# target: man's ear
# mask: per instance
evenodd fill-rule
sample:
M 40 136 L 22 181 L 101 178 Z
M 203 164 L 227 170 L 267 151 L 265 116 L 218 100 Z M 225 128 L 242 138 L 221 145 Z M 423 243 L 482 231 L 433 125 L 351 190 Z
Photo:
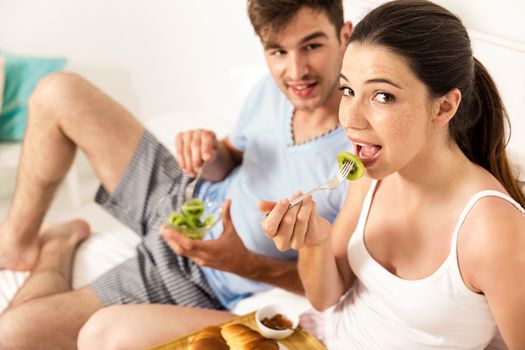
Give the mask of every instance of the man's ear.
M 345 44 L 345 48 L 347 46 L 352 32 L 353 26 L 352 22 L 350 21 L 346 21 L 341 28 L 340 35 L 340 41 Z
M 443 96 L 437 99 L 437 106 L 435 114 L 432 119 L 440 124 L 445 124 L 449 122 L 453 118 L 456 113 L 461 101 L 461 93 L 459 89 L 455 88 Z

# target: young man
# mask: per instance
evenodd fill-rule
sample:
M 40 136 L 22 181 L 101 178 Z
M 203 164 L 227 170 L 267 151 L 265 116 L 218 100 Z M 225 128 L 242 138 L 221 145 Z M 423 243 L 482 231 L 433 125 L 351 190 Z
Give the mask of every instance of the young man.
M 351 29 L 350 23 L 344 24 L 341 1 L 311 1 L 249 0 L 250 19 L 263 44 L 265 55 L 272 77 L 260 82 L 248 98 L 234 132 L 226 139 L 218 141 L 212 131 L 196 130 L 177 135 L 177 160 L 125 110 L 81 78 L 66 74 L 51 75 L 41 83 L 31 100 L 29 124 L 23 150 L 16 193 L 8 216 L 0 228 L 0 259 L 3 267 L 23 269 L 34 267 L 33 272 L 4 314 L 0 315 L 0 349 L 32 349 L 36 343 L 42 348 L 58 349 L 74 347 L 79 330 L 92 314 L 103 307 L 122 304 L 170 304 L 169 314 L 184 317 L 195 310 L 231 308 L 239 300 L 273 285 L 295 292 L 302 292 L 293 252 L 279 252 L 259 227 L 260 213 L 256 205 L 259 199 L 279 198 L 293 189 L 310 189 L 335 174 L 335 154 L 350 146 L 338 125 L 337 114 L 340 97 L 338 89 L 339 70 Z M 88 286 L 71 291 L 70 274 L 72 255 L 76 246 L 90 234 L 86 222 L 76 221 L 51 227 L 42 233 L 40 255 L 35 265 L 39 236 L 35 229 L 41 222 L 57 185 L 66 173 L 77 147 L 86 153 L 102 183 L 96 200 L 122 221 L 144 237 L 135 257 L 111 270 Z M 197 187 L 197 195 L 207 200 L 211 198 L 221 202 L 228 198 L 223 207 L 223 225 L 212 232 L 206 241 L 193 241 L 166 227 L 159 228 L 164 218 L 157 215 L 159 201 L 169 195 L 176 208 L 184 201 L 188 178 L 183 173 L 193 176 L 205 161 L 202 181 Z M 345 187 L 316 194 L 319 211 L 330 220 L 334 219 L 345 193 Z M 232 315 L 210 310 L 206 322 L 219 321 Z M 194 329 L 195 323 L 177 322 L 180 335 Z

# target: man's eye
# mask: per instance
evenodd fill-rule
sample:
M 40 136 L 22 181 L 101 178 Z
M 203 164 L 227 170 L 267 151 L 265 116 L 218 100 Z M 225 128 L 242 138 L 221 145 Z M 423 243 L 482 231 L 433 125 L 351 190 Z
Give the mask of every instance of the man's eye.
M 310 44 L 306 46 L 306 50 L 313 50 L 318 48 L 322 46 L 318 44 Z
M 276 51 L 272 51 L 271 54 L 273 56 L 281 56 L 285 54 L 286 52 L 283 50 L 274 50 Z
M 340 87 L 339 89 L 345 97 L 346 96 L 353 96 L 354 94 L 354 93 L 352 89 L 348 87 Z
M 395 101 L 395 97 L 392 95 L 388 93 L 382 92 L 380 92 L 376 94 L 375 98 L 378 102 L 383 103 L 387 103 Z

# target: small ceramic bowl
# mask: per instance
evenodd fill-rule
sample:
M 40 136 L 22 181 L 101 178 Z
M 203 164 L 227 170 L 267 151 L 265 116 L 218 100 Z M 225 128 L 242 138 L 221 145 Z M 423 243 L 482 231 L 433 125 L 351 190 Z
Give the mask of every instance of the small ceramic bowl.
M 268 338 L 275 339 L 282 339 L 287 337 L 291 335 L 297 327 L 299 322 L 299 315 L 288 311 L 284 307 L 277 305 L 268 305 L 261 308 L 255 313 L 256 324 L 259 330 L 262 335 Z M 291 328 L 281 329 L 277 329 L 271 328 L 262 323 L 264 319 L 270 319 L 279 314 L 283 316 L 292 323 Z

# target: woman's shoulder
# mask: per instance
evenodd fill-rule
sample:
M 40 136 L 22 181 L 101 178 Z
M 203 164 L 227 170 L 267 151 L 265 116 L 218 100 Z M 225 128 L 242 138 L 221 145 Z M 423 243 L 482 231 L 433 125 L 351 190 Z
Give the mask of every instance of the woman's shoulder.
M 494 179 L 494 180 L 474 182 L 471 188 L 466 189 L 470 197 L 464 208 L 464 222 L 462 226 L 462 231 L 476 232 L 477 240 L 490 242 L 504 235 L 513 235 L 518 228 L 524 228 L 525 222 L 525 217 L 524 210 L 516 200 L 511 197 L 501 184 Z
M 525 251 L 525 215 L 522 208 L 502 189 L 489 188 L 475 192 L 466 206 L 465 217 L 459 231 L 458 242 L 458 253 L 461 266 L 467 280 L 471 281 L 476 288 L 483 289 L 483 278 L 489 276 L 497 276 L 496 270 L 505 266 L 516 266 L 516 259 L 520 259 Z
M 473 226 L 477 231 L 485 233 L 492 237 L 491 232 L 497 232 L 511 227 L 523 225 L 525 221 L 524 209 L 520 205 L 492 175 L 485 172 L 479 177 L 473 180 L 465 189 L 464 193 L 470 196 L 469 200 L 466 204 L 464 210 L 467 211 L 464 226 L 468 227 Z
M 467 211 L 464 226 L 468 227 L 471 225 L 481 232 L 491 232 L 498 228 L 502 229 L 509 224 L 522 224 L 525 217 L 522 215 L 523 209 L 509 194 L 503 186 L 494 176 L 484 169 L 477 167 L 473 173 L 471 178 L 465 180 L 461 185 L 462 189 L 457 192 L 460 197 L 462 197 L 465 204 L 464 210 Z
M 485 234 L 489 236 L 488 238 L 495 236 L 494 232 L 498 232 L 502 233 L 511 230 L 510 234 L 514 229 L 525 226 L 525 215 L 520 205 L 506 192 L 494 190 L 483 190 L 475 194 L 470 201 L 472 207 L 466 216 L 464 226 L 473 228 L 481 234 Z

